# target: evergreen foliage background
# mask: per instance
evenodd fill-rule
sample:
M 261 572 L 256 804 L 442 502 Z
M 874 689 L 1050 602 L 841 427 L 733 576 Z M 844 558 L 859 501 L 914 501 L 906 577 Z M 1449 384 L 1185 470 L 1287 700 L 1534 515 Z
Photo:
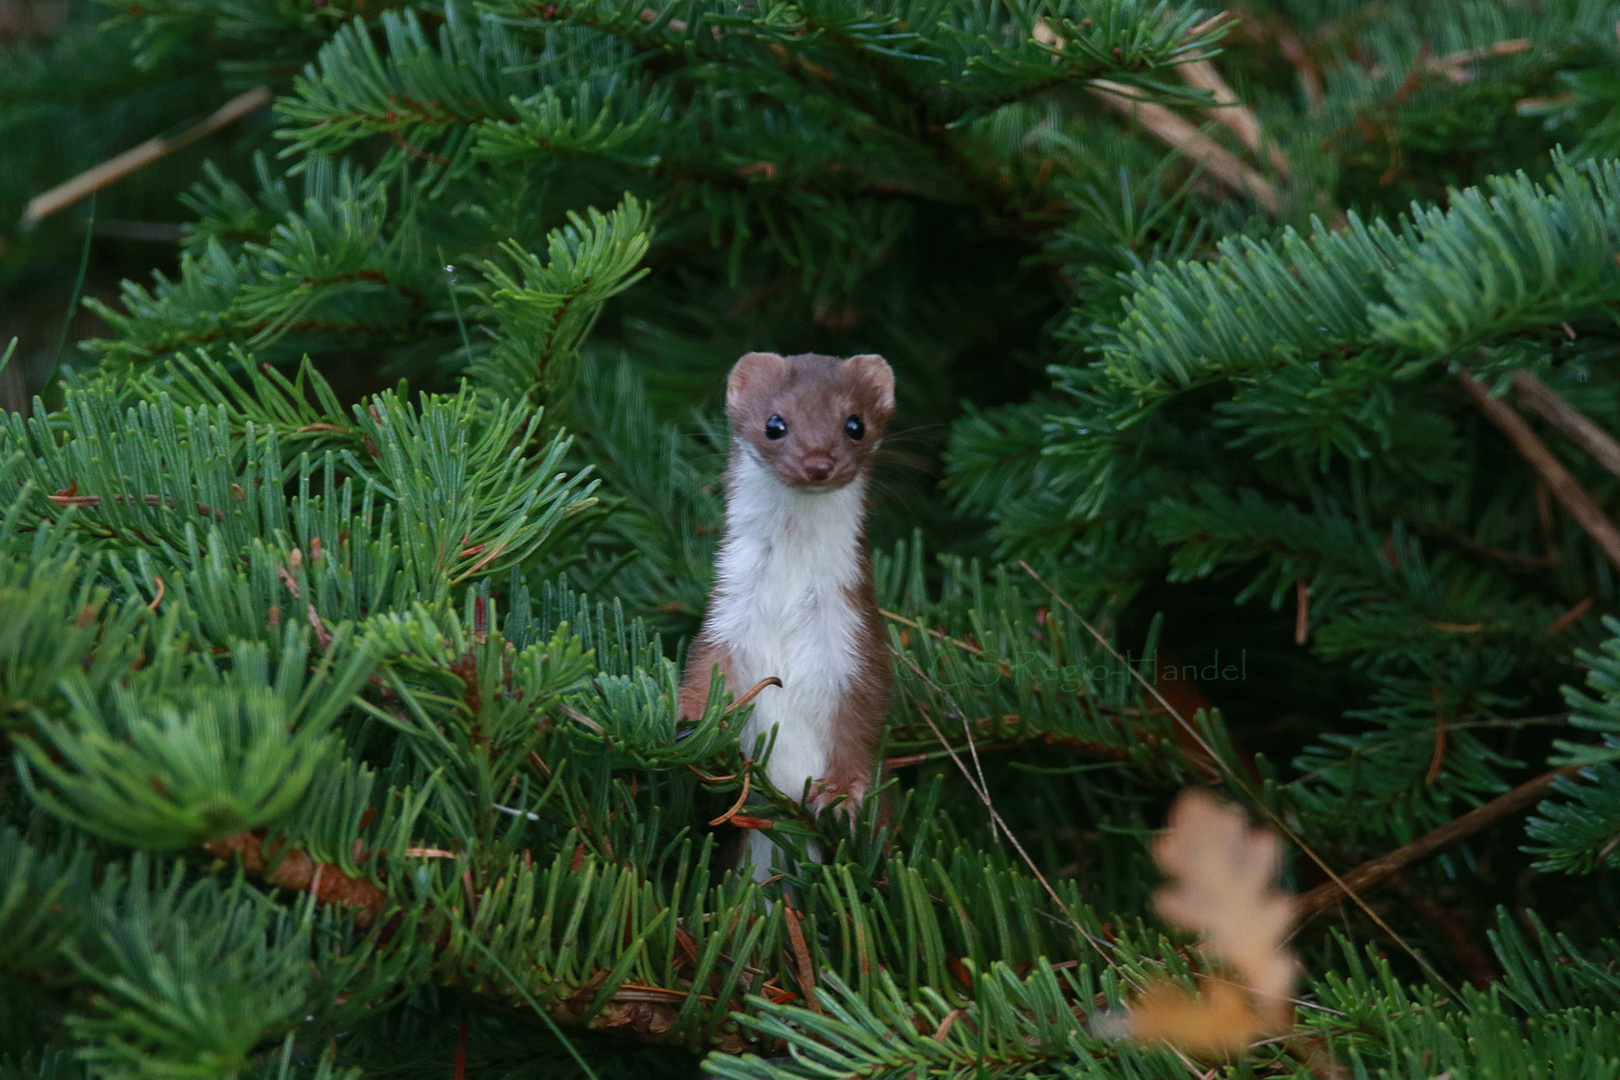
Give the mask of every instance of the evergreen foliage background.
M 265 108 L 3 241 L 0 310 L 16 401 L 0 445 L 0 1043 L 0 1077 L 522 1077 L 1614 1077 L 1620 1074 L 1620 612 L 1614 552 L 1567 492 L 1615 518 L 1620 468 L 1533 405 L 1547 394 L 1620 434 L 1620 5 L 1579 0 L 1278 1 L 1217 10 L 1172 0 L 508 0 L 402 5 L 363 0 L 147 0 L 128 6 L 4 2 L 0 14 L 0 221 L 69 176 L 263 84 L 277 97 Z M 723 372 L 747 349 L 884 354 L 898 371 L 899 433 L 880 464 L 872 537 L 897 686 L 887 746 L 893 814 L 850 835 L 769 788 L 724 693 L 695 724 L 676 720 L 679 660 L 704 606 L 722 513 Z M 1196 985 L 1211 959 L 1153 918 L 1150 840 L 1176 792 L 1209 784 L 1288 836 L 1287 885 L 1307 897 L 1295 945 L 1306 973 L 1291 1030 L 1222 1062 L 1116 1038 L 1119 1012 L 1157 975 Z M 814 837 L 837 851 L 760 887 L 717 868 L 737 814 L 798 852 Z M 1329 879 L 1436 832 L 1447 842 L 1337 900 Z M 1569 481 L 1534 467 L 1502 417 L 1519 416 Z

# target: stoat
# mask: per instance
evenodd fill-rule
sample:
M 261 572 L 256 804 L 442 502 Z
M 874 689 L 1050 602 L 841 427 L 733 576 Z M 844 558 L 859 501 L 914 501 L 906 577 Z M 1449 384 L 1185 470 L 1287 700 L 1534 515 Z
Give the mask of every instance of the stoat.
M 746 753 L 759 734 L 777 730 L 765 773 L 775 788 L 797 799 L 808 790 L 809 804 L 818 811 L 845 797 L 840 807 L 852 819 L 873 783 L 874 758 L 889 705 L 891 674 L 865 537 L 866 501 L 873 461 L 895 406 L 893 372 L 876 354 L 842 359 L 814 354 L 788 356 L 756 352 L 744 355 L 729 372 L 726 400 L 731 442 L 726 482 L 726 512 L 713 591 L 700 633 L 691 649 L 680 697 L 683 716 L 701 715 L 716 668 L 736 694 L 773 675 L 782 682 L 759 693 L 741 739 Z M 769 865 L 771 847 L 761 832 L 750 832 L 749 849 L 757 873 Z

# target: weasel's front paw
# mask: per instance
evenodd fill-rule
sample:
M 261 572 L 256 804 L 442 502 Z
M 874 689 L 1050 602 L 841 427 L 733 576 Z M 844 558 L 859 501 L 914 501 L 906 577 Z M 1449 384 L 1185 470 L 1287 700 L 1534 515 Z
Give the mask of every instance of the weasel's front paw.
M 839 783 L 827 778 L 815 783 L 810 798 L 810 807 L 819 813 L 837 804 L 837 812 L 843 816 L 853 832 L 858 813 L 868 791 L 869 783 L 865 778 Z

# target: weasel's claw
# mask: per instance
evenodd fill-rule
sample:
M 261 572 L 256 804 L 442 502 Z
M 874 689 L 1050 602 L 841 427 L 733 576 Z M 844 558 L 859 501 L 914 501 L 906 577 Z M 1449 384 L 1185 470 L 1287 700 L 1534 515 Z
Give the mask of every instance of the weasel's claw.
M 810 799 L 810 807 L 817 812 L 823 812 L 836 803 L 836 813 L 845 819 L 852 832 L 855 830 L 859 809 L 865 797 L 865 785 L 851 785 L 847 787 L 822 781 L 816 784 Z

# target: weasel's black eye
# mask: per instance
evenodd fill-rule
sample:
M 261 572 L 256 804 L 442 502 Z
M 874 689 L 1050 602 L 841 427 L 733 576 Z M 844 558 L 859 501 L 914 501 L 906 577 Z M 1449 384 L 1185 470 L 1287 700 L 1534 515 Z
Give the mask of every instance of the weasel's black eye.
M 864 436 L 865 428 L 863 421 L 857 416 L 850 416 L 846 421 L 844 425 L 845 434 L 852 440 L 859 440 Z
M 772 414 L 765 423 L 765 433 L 768 439 L 775 440 L 783 438 L 787 433 L 787 425 L 780 415 Z

